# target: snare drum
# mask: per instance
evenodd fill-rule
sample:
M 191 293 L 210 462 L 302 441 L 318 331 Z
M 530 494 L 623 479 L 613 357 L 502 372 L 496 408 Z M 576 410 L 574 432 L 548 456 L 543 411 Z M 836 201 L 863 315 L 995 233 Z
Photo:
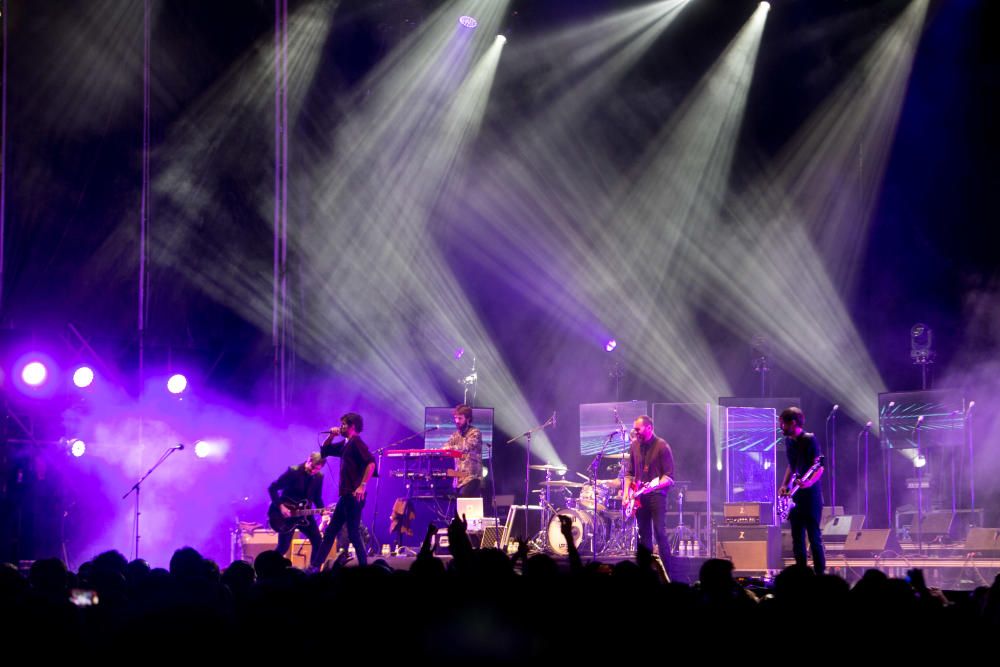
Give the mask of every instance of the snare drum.
M 580 507 L 593 511 L 595 506 L 594 499 L 595 486 L 589 484 L 581 489 L 578 503 Z M 609 496 L 609 489 L 605 486 L 598 484 L 596 488 L 597 494 L 597 509 L 603 512 L 607 507 L 607 500 Z
M 568 555 L 567 542 L 562 534 L 559 515 L 570 516 L 572 523 L 573 544 L 582 552 L 590 553 L 591 541 L 591 536 L 596 531 L 595 539 L 597 554 L 603 551 L 606 541 L 607 530 L 605 520 L 599 516 L 595 521 L 592 513 L 576 509 L 565 508 L 560 510 L 550 519 L 547 530 L 548 545 L 552 552 L 559 555 Z

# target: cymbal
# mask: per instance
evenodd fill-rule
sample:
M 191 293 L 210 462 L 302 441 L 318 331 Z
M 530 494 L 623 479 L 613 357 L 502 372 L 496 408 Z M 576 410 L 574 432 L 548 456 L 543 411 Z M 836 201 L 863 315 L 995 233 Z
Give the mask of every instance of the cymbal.
M 580 488 L 586 485 L 581 483 L 564 480 L 554 480 L 550 481 L 542 482 L 541 485 L 545 486 L 567 488 Z
M 565 466 L 560 466 L 549 464 L 542 465 L 530 465 L 529 468 L 534 470 L 549 471 L 558 471 L 561 473 L 565 473 L 567 469 Z
M 614 454 L 607 454 L 602 458 L 609 459 L 629 459 L 630 455 L 627 451 L 622 453 Z

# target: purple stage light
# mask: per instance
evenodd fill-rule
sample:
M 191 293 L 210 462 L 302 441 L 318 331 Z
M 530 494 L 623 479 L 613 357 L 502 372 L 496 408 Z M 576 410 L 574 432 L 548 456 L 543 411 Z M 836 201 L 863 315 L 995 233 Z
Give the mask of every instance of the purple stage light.
M 457 359 L 461 359 L 465 352 L 464 348 L 459 347 L 455 350 L 454 354 L 454 358 L 457 360 Z
M 475 29 L 478 25 L 478 21 L 474 18 L 470 16 L 463 16 L 459 18 L 459 23 L 463 26 L 470 29 Z
M 167 388 L 169 392 L 176 395 L 184 392 L 188 386 L 188 382 L 185 376 L 181 374 L 174 374 L 167 380 Z
M 95 375 L 93 370 L 86 366 L 81 366 L 74 371 L 73 378 L 73 382 L 76 387 L 82 389 L 88 387 L 93 383 Z
M 209 455 L 211 450 L 211 446 L 205 441 L 200 440 L 195 443 L 194 448 L 194 452 L 197 458 L 205 458 Z
M 74 438 L 68 441 L 70 448 L 71 453 L 73 456 L 78 458 L 83 456 L 86 451 L 86 443 L 82 440 Z
M 22 370 L 21 375 L 22 380 L 28 385 L 32 387 L 37 387 L 44 383 L 48 375 L 48 370 L 42 362 L 36 360 L 26 364 Z
M 606 352 L 611 352 L 615 350 L 617 346 L 617 343 L 615 339 L 611 339 L 606 343 L 605 348 Z

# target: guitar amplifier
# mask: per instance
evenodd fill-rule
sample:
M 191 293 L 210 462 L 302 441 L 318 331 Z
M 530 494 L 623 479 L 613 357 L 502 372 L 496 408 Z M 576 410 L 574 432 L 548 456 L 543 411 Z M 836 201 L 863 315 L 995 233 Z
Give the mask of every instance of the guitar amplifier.
M 250 532 L 240 532 L 240 542 L 242 554 L 242 559 L 252 564 L 256 558 L 261 552 L 275 549 L 277 545 L 278 535 L 275 531 L 267 529 L 260 529 Z
M 734 502 L 732 503 L 724 503 L 724 523 L 731 526 L 744 525 L 772 525 L 774 516 L 773 503 L 755 502 Z
M 267 529 L 241 533 L 241 540 L 242 560 L 253 564 L 257 556 L 264 551 L 274 550 L 277 546 L 278 533 Z M 289 553 L 285 555 L 292 562 L 293 568 L 304 569 L 310 564 L 311 544 L 307 539 L 293 539 Z
M 782 543 L 781 528 L 773 526 L 719 526 L 716 533 L 716 557 L 731 560 L 737 573 L 760 573 L 783 570 L 783 562 L 781 552 Z

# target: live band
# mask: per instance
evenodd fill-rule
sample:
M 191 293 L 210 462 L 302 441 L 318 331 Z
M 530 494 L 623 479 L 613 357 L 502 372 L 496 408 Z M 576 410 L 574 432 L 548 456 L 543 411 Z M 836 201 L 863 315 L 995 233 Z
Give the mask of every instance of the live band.
M 345 558 L 348 545 L 353 546 L 359 565 L 368 564 L 361 519 L 370 481 L 376 474 L 376 459 L 361 436 L 364 426 L 362 415 L 353 412 L 342 415 L 339 426 L 332 427 L 318 452 L 313 452 L 302 464 L 289 467 L 268 489 L 271 501 L 268 521 L 278 533 L 277 551 L 284 555 L 290 547 L 296 529 L 312 543 L 310 569 L 317 570 L 325 563 L 336 543 Z M 667 494 L 675 479 L 674 458 L 670 445 L 655 433 L 652 418 L 642 415 L 634 421 L 627 455 L 617 455 L 622 461 L 621 478 L 606 486 L 621 486 L 620 509 L 613 510 L 623 522 L 635 521 L 636 544 L 658 554 L 666 568 L 671 550 L 666 522 Z M 782 412 L 779 419 L 787 458 L 786 469 L 778 493 L 779 515 L 790 522 L 795 563 L 807 565 L 806 542 L 808 538 L 815 570 L 822 574 L 826 565 L 820 525 L 823 502 L 820 484 L 824 462 L 816 436 L 804 430 L 805 419 L 801 409 L 792 406 Z M 454 430 L 442 450 L 396 450 L 396 455 L 444 457 L 454 461 L 446 476 L 452 480 L 450 496 L 462 498 L 482 497 L 482 434 L 472 423 L 472 407 L 462 404 L 453 409 Z M 322 470 L 328 457 L 341 458 L 336 504 L 327 508 L 322 497 Z M 613 509 L 612 498 L 585 490 L 580 497 L 593 512 Z M 316 515 L 330 516 L 324 531 L 316 521 Z M 551 486 L 571 486 L 570 481 L 547 482 Z M 537 466 L 540 470 L 552 470 L 554 466 Z

